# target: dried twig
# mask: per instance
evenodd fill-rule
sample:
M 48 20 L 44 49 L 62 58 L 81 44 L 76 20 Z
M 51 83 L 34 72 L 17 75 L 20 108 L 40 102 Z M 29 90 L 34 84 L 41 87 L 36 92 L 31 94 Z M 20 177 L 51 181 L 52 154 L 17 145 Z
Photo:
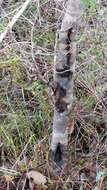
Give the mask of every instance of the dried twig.
M 9 30 L 10 31 L 13 27 L 15 23 L 16 23 L 19 18 L 23 13 L 26 9 L 31 1 L 32 0 L 26 0 L 22 6 L 22 7 L 16 14 L 8 24 L 4 31 L 0 36 L 0 42 L 1 44 L 3 40 L 6 36 Z

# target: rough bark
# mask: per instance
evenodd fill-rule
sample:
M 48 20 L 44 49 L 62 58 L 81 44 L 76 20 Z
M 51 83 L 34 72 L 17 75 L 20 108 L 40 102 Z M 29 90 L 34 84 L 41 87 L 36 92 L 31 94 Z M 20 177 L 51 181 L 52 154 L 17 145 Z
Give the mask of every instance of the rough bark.
M 55 64 L 54 71 L 54 85 L 55 83 L 54 92 L 54 101 L 55 109 L 54 107 L 53 127 L 52 140 L 51 145 L 53 164 L 53 169 L 56 175 L 57 175 L 66 167 L 68 159 L 68 137 L 69 115 L 72 107 L 73 97 L 73 80 L 75 64 L 76 50 L 74 42 L 75 31 L 76 33 L 77 29 L 77 28 L 80 24 L 83 11 L 83 6 L 80 1 L 81 0 L 68 0 L 66 6 L 64 17 L 63 16 L 61 27 L 58 33 L 58 36 L 56 48 Z

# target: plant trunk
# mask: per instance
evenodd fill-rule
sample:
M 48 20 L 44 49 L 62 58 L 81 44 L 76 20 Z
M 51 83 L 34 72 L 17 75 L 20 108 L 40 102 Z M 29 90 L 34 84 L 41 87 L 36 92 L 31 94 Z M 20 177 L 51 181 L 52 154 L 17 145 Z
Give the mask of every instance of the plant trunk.
M 83 11 L 83 7 L 79 0 L 68 0 L 65 10 L 62 11 L 65 12 L 64 16 L 62 20 L 61 27 L 58 33 L 58 36 L 56 44 L 56 50 L 54 72 L 54 103 L 55 107 L 54 110 L 53 125 L 53 129 L 51 145 L 52 154 L 53 168 L 55 175 L 59 175 L 63 169 L 67 167 L 66 166 L 68 161 L 68 136 L 69 116 L 72 107 L 73 97 L 73 78 L 75 69 L 76 47 L 75 43 L 74 42 L 75 33 L 77 32 L 77 28 L 80 24 L 81 20 L 81 14 Z

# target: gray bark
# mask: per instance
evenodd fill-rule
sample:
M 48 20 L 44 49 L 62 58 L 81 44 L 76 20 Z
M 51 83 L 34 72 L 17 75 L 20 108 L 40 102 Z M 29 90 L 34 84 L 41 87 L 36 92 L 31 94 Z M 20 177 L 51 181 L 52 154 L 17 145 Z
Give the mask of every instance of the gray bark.
M 65 13 L 63 17 L 61 27 L 58 33 L 58 36 L 56 48 L 55 64 L 54 71 L 54 105 L 55 103 L 53 122 L 53 129 L 51 147 L 53 159 L 53 168 L 56 175 L 57 175 L 66 167 L 68 159 L 68 137 L 69 115 L 72 107 L 73 97 L 73 79 L 75 67 L 76 50 L 74 42 L 73 42 L 76 30 L 81 23 L 83 10 L 83 6 L 80 1 L 81 0 L 68 0 L 67 4 L 66 5 L 66 9 L 62 12 L 66 12 Z

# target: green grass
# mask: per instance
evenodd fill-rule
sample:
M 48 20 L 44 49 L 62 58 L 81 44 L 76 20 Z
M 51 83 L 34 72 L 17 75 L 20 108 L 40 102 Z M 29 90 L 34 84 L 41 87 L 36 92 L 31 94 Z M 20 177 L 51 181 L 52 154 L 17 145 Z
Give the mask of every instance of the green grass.
M 2 97 L 1 104 L 6 106 L 7 114 L 6 118 L 2 120 L 1 124 L 0 125 L 0 133 L 2 137 L 3 135 L 3 141 L 5 142 L 5 146 L 10 148 L 14 151 L 22 150 L 23 148 L 26 144 L 31 136 L 32 136 L 31 146 L 32 146 L 36 143 L 38 139 L 42 139 L 43 138 L 45 133 L 45 129 L 44 127 L 45 125 L 48 130 L 47 125 L 51 122 L 52 114 L 52 109 L 48 102 L 47 98 L 47 94 L 46 90 L 44 86 L 41 82 L 37 81 L 38 82 L 34 82 L 34 84 L 27 89 L 25 90 L 29 93 L 27 94 L 32 94 L 32 97 L 29 96 L 29 100 L 28 101 L 30 101 L 30 97 L 32 99 L 35 104 L 32 108 L 27 108 L 27 101 L 19 100 L 21 99 L 17 97 L 15 97 L 14 91 L 10 94 L 8 94 L 4 97 Z

